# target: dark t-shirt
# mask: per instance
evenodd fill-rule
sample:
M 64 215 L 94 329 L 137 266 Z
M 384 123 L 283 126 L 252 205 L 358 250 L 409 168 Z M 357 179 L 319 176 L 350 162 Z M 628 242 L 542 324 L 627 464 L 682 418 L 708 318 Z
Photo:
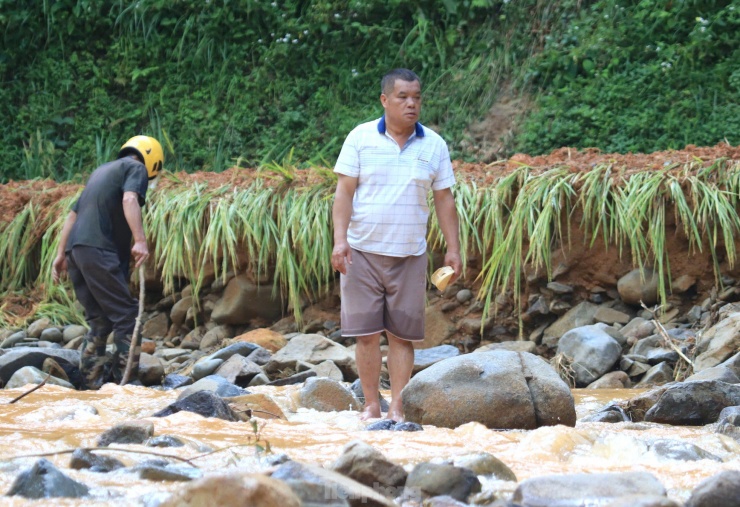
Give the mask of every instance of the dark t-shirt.
M 124 273 L 128 273 L 132 234 L 124 213 L 122 200 L 124 191 L 136 192 L 139 197 L 139 205 L 144 206 L 148 182 L 148 174 L 145 166 L 134 158 L 125 157 L 100 166 L 92 173 L 79 199 L 73 205 L 71 210 L 77 212 L 77 218 L 71 230 L 66 246 L 66 252 L 79 245 L 90 246 L 117 252 Z

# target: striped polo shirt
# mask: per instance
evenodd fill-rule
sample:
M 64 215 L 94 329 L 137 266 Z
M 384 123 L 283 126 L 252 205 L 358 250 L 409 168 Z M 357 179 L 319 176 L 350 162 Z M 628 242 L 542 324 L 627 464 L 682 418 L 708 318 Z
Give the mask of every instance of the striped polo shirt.
M 428 216 L 429 212 L 428 199 L 429 190 L 440 190 L 454 186 L 455 182 L 447 144 L 438 134 L 417 122 L 415 130 L 404 146 L 400 147 L 386 131 L 385 117 L 359 125 L 346 138 L 334 169 L 336 173 L 358 178 L 347 238 L 350 246 L 361 251 L 397 257 L 414 256 L 425 253 Z

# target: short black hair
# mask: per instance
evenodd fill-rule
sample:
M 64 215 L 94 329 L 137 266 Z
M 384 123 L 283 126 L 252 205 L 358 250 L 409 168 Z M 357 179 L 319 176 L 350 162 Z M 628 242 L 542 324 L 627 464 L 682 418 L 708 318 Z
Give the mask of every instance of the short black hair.
M 393 90 L 396 80 L 400 80 L 410 82 L 418 81 L 421 86 L 421 82 L 417 74 L 408 69 L 402 68 L 396 68 L 385 74 L 381 80 L 381 93 L 386 95 L 390 94 Z

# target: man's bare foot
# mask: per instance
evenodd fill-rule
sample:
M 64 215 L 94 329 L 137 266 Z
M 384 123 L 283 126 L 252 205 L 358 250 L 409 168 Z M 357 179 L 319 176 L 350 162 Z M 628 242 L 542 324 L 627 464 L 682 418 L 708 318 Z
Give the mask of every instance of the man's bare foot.
M 402 407 L 396 405 L 391 403 L 387 414 L 387 418 L 397 422 L 397 423 L 404 422 L 405 420 L 403 412 Z
M 371 419 L 379 418 L 381 417 L 381 413 L 379 404 L 366 404 L 359 418 L 364 421 Z

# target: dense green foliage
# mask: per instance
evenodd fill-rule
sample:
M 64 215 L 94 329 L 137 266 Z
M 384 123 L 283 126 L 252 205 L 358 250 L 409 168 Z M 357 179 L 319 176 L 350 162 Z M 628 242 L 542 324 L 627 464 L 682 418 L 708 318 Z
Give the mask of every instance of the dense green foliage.
M 379 79 L 387 69 L 402 66 L 417 70 L 425 86 L 424 122 L 436 128 L 449 141 L 454 157 L 472 157 L 464 150 L 467 126 L 485 115 L 502 89 L 534 93 L 537 105 L 507 148 L 539 153 L 565 145 L 619 151 L 675 148 L 688 144 L 713 144 L 725 138 L 737 144 L 740 127 L 739 13 L 732 1 L 688 0 L 659 1 L 499 0 L 237 0 L 42 0 L 0 0 L 0 105 L 3 121 L 0 133 L 0 180 L 40 177 L 72 179 L 111 157 L 128 137 L 142 132 L 164 140 L 168 170 L 221 170 L 233 164 L 256 165 L 283 159 L 293 149 L 298 161 L 334 161 L 345 135 L 355 124 L 379 116 Z
M 740 5 L 737 1 L 693 0 L 656 1 L 636 0 L 601 0 L 575 14 L 562 17 L 562 26 L 554 27 L 543 52 L 538 55 L 532 69 L 533 82 L 543 90 L 538 109 L 526 119 L 518 147 L 529 154 L 547 152 L 558 146 L 597 147 L 607 152 L 650 152 L 663 149 L 679 149 L 689 144 L 711 146 L 725 139 L 734 145 L 740 143 Z
M 180 0 L 141 0 L 133 3 L 116 0 L 58 0 L 13 2 L 0 0 L 0 24 L 3 40 L 0 68 L 3 83 L 0 99 L 3 108 L 2 153 L 4 178 L 41 176 L 68 177 L 110 157 L 127 137 L 142 132 L 165 140 L 169 169 L 221 170 L 239 160 L 244 165 L 280 160 L 293 148 L 301 160 L 334 159 L 345 134 L 358 123 L 380 115 L 379 79 L 390 68 L 404 66 L 418 70 L 430 95 L 424 121 L 443 126 L 447 139 L 458 137 L 472 114 L 480 115 L 494 100 L 506 38 L 517 34 L 501 33 L 492 38 L 502 3 L 486 0 L 451 2 L 386 0 L 375 2 L 353 1 Z M 517 56 L 510 52 L 507 65 L 516 65 Z

